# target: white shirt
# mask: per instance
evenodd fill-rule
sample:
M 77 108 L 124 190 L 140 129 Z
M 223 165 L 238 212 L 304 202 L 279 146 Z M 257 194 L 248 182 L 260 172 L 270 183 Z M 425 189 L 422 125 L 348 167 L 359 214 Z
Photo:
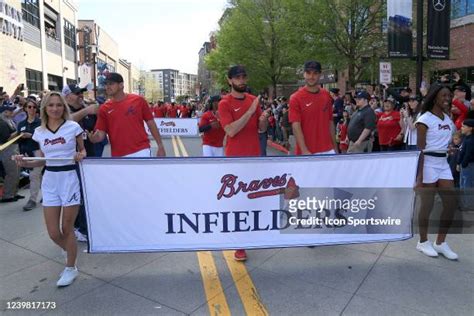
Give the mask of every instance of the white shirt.
M 48 127 L 44 128 L 40 126 L 36 128 L 32 137 L 34 141 L 38 142 L 41 150 L 44 154 L 46 158 L 71 158 L 71 160 L 57 161 L 46 161 L 46 166 L 61 166 L 75 164 L 74 157 L 77 151 L 76 147 L 77 147 L 76 137 L 82 134 L 83 130 L 78 123 L 68 120 L 63 123 L 56 131 L 51 131 Z
M 448 146 L 452 138 L 452 134 L 456 131 L 456 127 L 448 115 L 444 113 L 444 119 L 442 120 L 437 116 L 430 112 L 426 112 L 418 118 L 415 124 L 419 124 L 420 123 L 426 125 L 428 129 L 426 137 L 426 151 L 448 151 Z

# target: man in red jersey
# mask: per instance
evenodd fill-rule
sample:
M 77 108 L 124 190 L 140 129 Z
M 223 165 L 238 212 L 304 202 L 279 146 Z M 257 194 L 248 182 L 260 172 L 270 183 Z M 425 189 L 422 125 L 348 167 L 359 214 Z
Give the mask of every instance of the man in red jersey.
M 167 111 L 167 117 L 170 118 L 177 118 L 178 116 L 178 109 L 174 102 L 172 102 Z
M 92 143 L 101 142 L 108 133 L 111 145 L 112 157 L 151 157 L 150 143 L 143 123 L 145 121 L 149 129 L 158 146 L 157 156 L 166 156 L 160 135 L 147 102 L 140 96 L 132 94 L 125 94 L 123 90 L 124 89 L 123 78 L 119 73 L 108 73 L 105 80 L 106 88 L 106 92 L 110 99 L 99 108 L 98 119 L 95 128 L 95 132 L 88 135 Z
M 333 120 L 333 100 L 328 91 L 320 87 L 319 82 L 321 71 L 321 64 L 316 61 L 307 61 L 304 66 L 304 72 L 305 86 L 301 88 L 290 97 L 289 108 L 289 117 L 296 140 L 296 155 L 329 154 L 334 154 L 338 151 L 336 141 L 336 137 L 335 128 Z
M 225 133 L 219 121 L 218 116 L 218 104 L 221 98 L 217 95 L 210 98 L 206 107 L 205 113 L 201 116 L 199 124 L 199 131 L 204 134 L 202 136 L 203 148 L 203 156 L 224 156 L 223 143 Z
M 227 141 L 225 149 L 225 156 L 260 156 L 260 148 L 258 132 L 267 130 L 268 122 L 267 113 L 262 111 L 259 105 L 259 98 L 247 93 L 247 76 L 244 66 L 238 65 L 230 68 L 228 72 L 228 83 L 231 88 L 231 93 L 224 96 L 219 103 L 218 110 L 221 124 L 227 136 Z M 240 249 L 234 253 L 234 259 L 238 261 L 245 261 L 247 257 L 245 250 Z
M 158 104 L 154 107 L 153 112 L 155 118 L 164 118 L 166 113 L 166 108 L 163 103 L 162 101 L 158 101 Z

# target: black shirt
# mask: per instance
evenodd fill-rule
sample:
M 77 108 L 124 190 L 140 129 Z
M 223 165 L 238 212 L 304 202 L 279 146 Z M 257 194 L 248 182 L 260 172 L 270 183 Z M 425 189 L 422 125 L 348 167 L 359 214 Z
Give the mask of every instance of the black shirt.
M 470 163 L 474 163 L 474 136 L 472 135 L 468 135 L 470 136 L 465 136 L 461 147 L 461 151 L 459 155 L 458 165 L 459 164 L 460 164 L 462 168 L 467 168 Z
M 20 154 L 25 154 L 31 157 L 34 156 L 33 152 L 40 149 L 39 144 L 30 138 L 20 138 L 19 143 Z M 41 121 L 38 117 L 33 122 L 29 123 L 27 118 L 18 124 L 17 129 L 18 133 L 29 133 L 33 134 L 35 129 L 41 125 Z
M 86 131 L 93 131 L 97 120 L 97 116 L 95 115 L 87 115 L 77 123 Z M 86 151 L 88 157 L 94 157 L 95 155 L 95 148 L 94 144 L 89 141 L 88 139 L 84 139 L 84 144 Z M 83 109 L 84 107 L 77 109 L 71 106 L 69 106 L 71 114 L 79 111 Z
M 367 105 L 353 113 L 348 126 L 348 136 L 349 140 L 355 142 L 358 140 L 364 129 L 368 129 L 372 131 L 376 128 L 376 116 L 374 112 L 370 106 Z M 369 134 L 364 141 L 370 138 Z

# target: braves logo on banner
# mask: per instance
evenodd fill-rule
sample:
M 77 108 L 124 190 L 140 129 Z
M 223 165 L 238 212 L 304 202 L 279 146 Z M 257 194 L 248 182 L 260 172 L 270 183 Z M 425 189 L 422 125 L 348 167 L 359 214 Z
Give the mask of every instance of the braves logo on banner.
M 432 0 L 428 2 L 428 16 L 427 39 L 427 54 L 429 58 L 436 59 L 449 59 L 450 33 L 450 1 L 442 0 Z
M 358 243 L 401 240 L 412 237 L 411 220 L 413 216 L 414 194 L 413 186 L 415 182 L 419 152 L 403 152 L 396 154 L 345 155 L 328 157 L 207 158 L 146 159 L 85 159 L 80 165 L 89 230 L 89 251 L 94 252 L 178 251 L 284 247 L 312 245 Z M 187 192 L 184 200 L 181 192 Z

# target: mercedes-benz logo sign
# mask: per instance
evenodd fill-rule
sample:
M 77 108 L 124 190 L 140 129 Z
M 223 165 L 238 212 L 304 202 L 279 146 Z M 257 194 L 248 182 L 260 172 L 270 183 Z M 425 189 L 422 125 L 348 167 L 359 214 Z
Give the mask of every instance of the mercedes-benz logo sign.
M 432 1 L 434 9 L 437 11 L 443 11 L 445 9 L 446 5 L 446 0 L 434 0 Z

